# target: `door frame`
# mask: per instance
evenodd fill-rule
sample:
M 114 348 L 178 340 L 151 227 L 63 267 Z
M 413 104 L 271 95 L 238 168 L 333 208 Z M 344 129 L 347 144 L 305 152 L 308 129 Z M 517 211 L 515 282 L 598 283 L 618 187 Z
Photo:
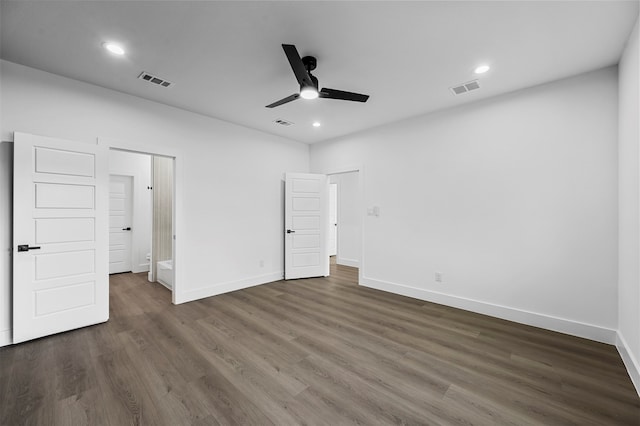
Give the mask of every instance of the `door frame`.
M 337 260 L 338 248 L 338 227 L 337 225 L 339 220 L 338 216 L 339 208 L 339 185 L 336 183 L 331 183 L 328 175 L 327 174 L 328 179 L 329 189 L 329 220 L 335 212 L 335 224 L 330 221 L 330 225 L 329 240 L 330 241 L 334 232 L 335 234 L 335 254 L 332 255 L 331 252 L 332 247 L 333 246 L 329 245 L 329 249 L 330 257 L 335 255 Z M 330 188 L 335 187 L 335 192 Z M 333 195 L 336 195 L 334 200 Z
M 154 156 L 173 158 L 173 198 L 172 215 L 173 219 L 172 223 L 173 245 L 172 249 L 173 267 L 173 274 L 172 303 L 177 304 L 182 303 L 181 292 L 182 288 L 181 284 L 182 278 L 181 269 L 181 248 L 179 236 L 182 230 L 182 224 L 181 220 L 183 213 L 180 206 L 183 206 L 182 199 L 182 158 L 179 151 L 174 148 L 163 147 L 143 142 L 136 142 L 107 138 L 98 138 L 98 143 L 103 144 L 110 150 L 116 150 Z
M 364 280 L 365 260 L 364 249 L 365 233 L 366 205 L 364 177 L 364 165 L 359 164 L 341 167 L 337 167 L 318 172 L 328 176 L 353 172 L 358 172 L 358 190 L 360 197 L 358 208 L 360 212 L 360 216 L 361 220 L 360 225 L 361 230 L 360 253 L 359 252 L 358 284 Z M 338 224 L 340 219 L 338 211 Z M 338 186 L 338 192 L 340 189 L 338 184 Z

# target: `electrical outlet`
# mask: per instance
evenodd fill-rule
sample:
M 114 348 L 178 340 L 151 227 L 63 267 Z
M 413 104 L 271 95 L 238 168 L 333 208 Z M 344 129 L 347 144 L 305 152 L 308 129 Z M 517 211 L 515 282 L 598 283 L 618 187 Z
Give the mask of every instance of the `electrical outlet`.
M 264 260 L 260 260 L 259 265 L 261 268 L 264 267 Z
M 435 272 L 435 282 L 442 283 L 443 281 L 443 276 L 442 272 Z

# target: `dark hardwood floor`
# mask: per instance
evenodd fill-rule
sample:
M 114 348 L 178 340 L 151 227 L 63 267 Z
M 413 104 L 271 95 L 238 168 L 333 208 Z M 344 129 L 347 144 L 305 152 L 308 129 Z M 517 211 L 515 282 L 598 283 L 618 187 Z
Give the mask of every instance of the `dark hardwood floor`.
M 177 306 L 170 304 L 170 294 L 164 287 L 146 282 L 146 274 L 126 274 L 111 276 L 111 320 L 107 323 L 0 349 L 0 424 L 5 425 L 189 425 L 273 425 L 412 424 L 445 425 L 640 425 L 640 402 L 615 347 L 357 286 L 357 269 L 333 265 L 331 277 L 268 284 Z

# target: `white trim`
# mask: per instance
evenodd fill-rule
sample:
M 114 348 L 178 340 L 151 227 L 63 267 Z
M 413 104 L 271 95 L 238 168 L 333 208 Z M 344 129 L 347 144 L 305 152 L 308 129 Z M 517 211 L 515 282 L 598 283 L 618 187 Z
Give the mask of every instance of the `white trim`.
M 169 290 L 170 291 L 172 291 L 172 287 L 170 285 L 159 278 L 154 282 L 163 286 Z
M 395 283 L 386 282 L 369 278 L 363 277 L 359 285 L 376 289 L 453 307 L 494 317 L 545 329 L 609 344 L 616 344 L 616 330 L 595 325 L 570 320 L 485 302 L 413 287 Z
M 359 266 L 359 260 L 355 259 L 352 259 L 344 258 L 336 256 L 336 264 L 352 267 L 358 268 Z
M 626 368 L 632 382 L 635 387 L 637 393 L 640 397 L 640 363 L 634 357 L 632 352 L 628 350 L 628 345 L 622 334 L 618 331 L 616 335 L 616 340 L 615 344 Z
M 278 271 L 272 273 L 245 278 L 237 281 L 231 281 L 203 287 L 181 293 L 179 298 L 174 303 L 179 304 L 214 296 L 225 293 L 243 289 L 272 282 L 279 281 L 284 279 L 284 271 Z
M 12 330 L 10 329 L 6 329 L 8 330 L 4 330 L 0 331 L 0 347 L 11 345 L 13 343 L 12 336 Z
M 110 149 L 114 149 L 127 152 L 139 153 L 158 156 L 171 157 L 175 158 L 181 155 L 180 151 L 173 147 L 163 145 L 160 146 L 142 141 L 117 139 L 106 137 L 97 137 L 98 144 L 105 145 Z
M 149 272 L 149 263 L 142 263 L 135 266 L 132 268 L 135 269 L 131 272 L 136 273 Z
M 354 172 L 358 172 L 362 170 L 362 165 L 353 165 L 351 166 L 339 167 L 335 169 L 330 169 L 330 171 L 324 172 L 321 174 L 331 175 L 347 173 Z

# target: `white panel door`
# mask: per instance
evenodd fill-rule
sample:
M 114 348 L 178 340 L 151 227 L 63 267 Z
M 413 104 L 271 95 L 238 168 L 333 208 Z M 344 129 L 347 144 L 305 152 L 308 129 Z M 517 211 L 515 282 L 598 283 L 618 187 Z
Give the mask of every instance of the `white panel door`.
M 329 185 L 329 256 L 337 256 L 337 206 L 338 201 L 337 192 L 337 184 L 331 182 Z
M 109 185 L 109 274 L 128 272 L 132 270 L 131 250 L 132 236 L 132 176 L 125 176 L 111 175 Z
M 96 144 L 73 142 L 15 132 L 14 138 L 13 273 L 13 342 L 16 343 L 101 322 L 108 321 L 108 229 L 107 225 L 108 181 L 107 149 Z
M 329 265 L 328 244 L 329 222 L 328 183 L 326 175 L 294 173 L 286 173 L 285 180 L 285 279 L 291 279 L 324 276 L 329 276 Z

